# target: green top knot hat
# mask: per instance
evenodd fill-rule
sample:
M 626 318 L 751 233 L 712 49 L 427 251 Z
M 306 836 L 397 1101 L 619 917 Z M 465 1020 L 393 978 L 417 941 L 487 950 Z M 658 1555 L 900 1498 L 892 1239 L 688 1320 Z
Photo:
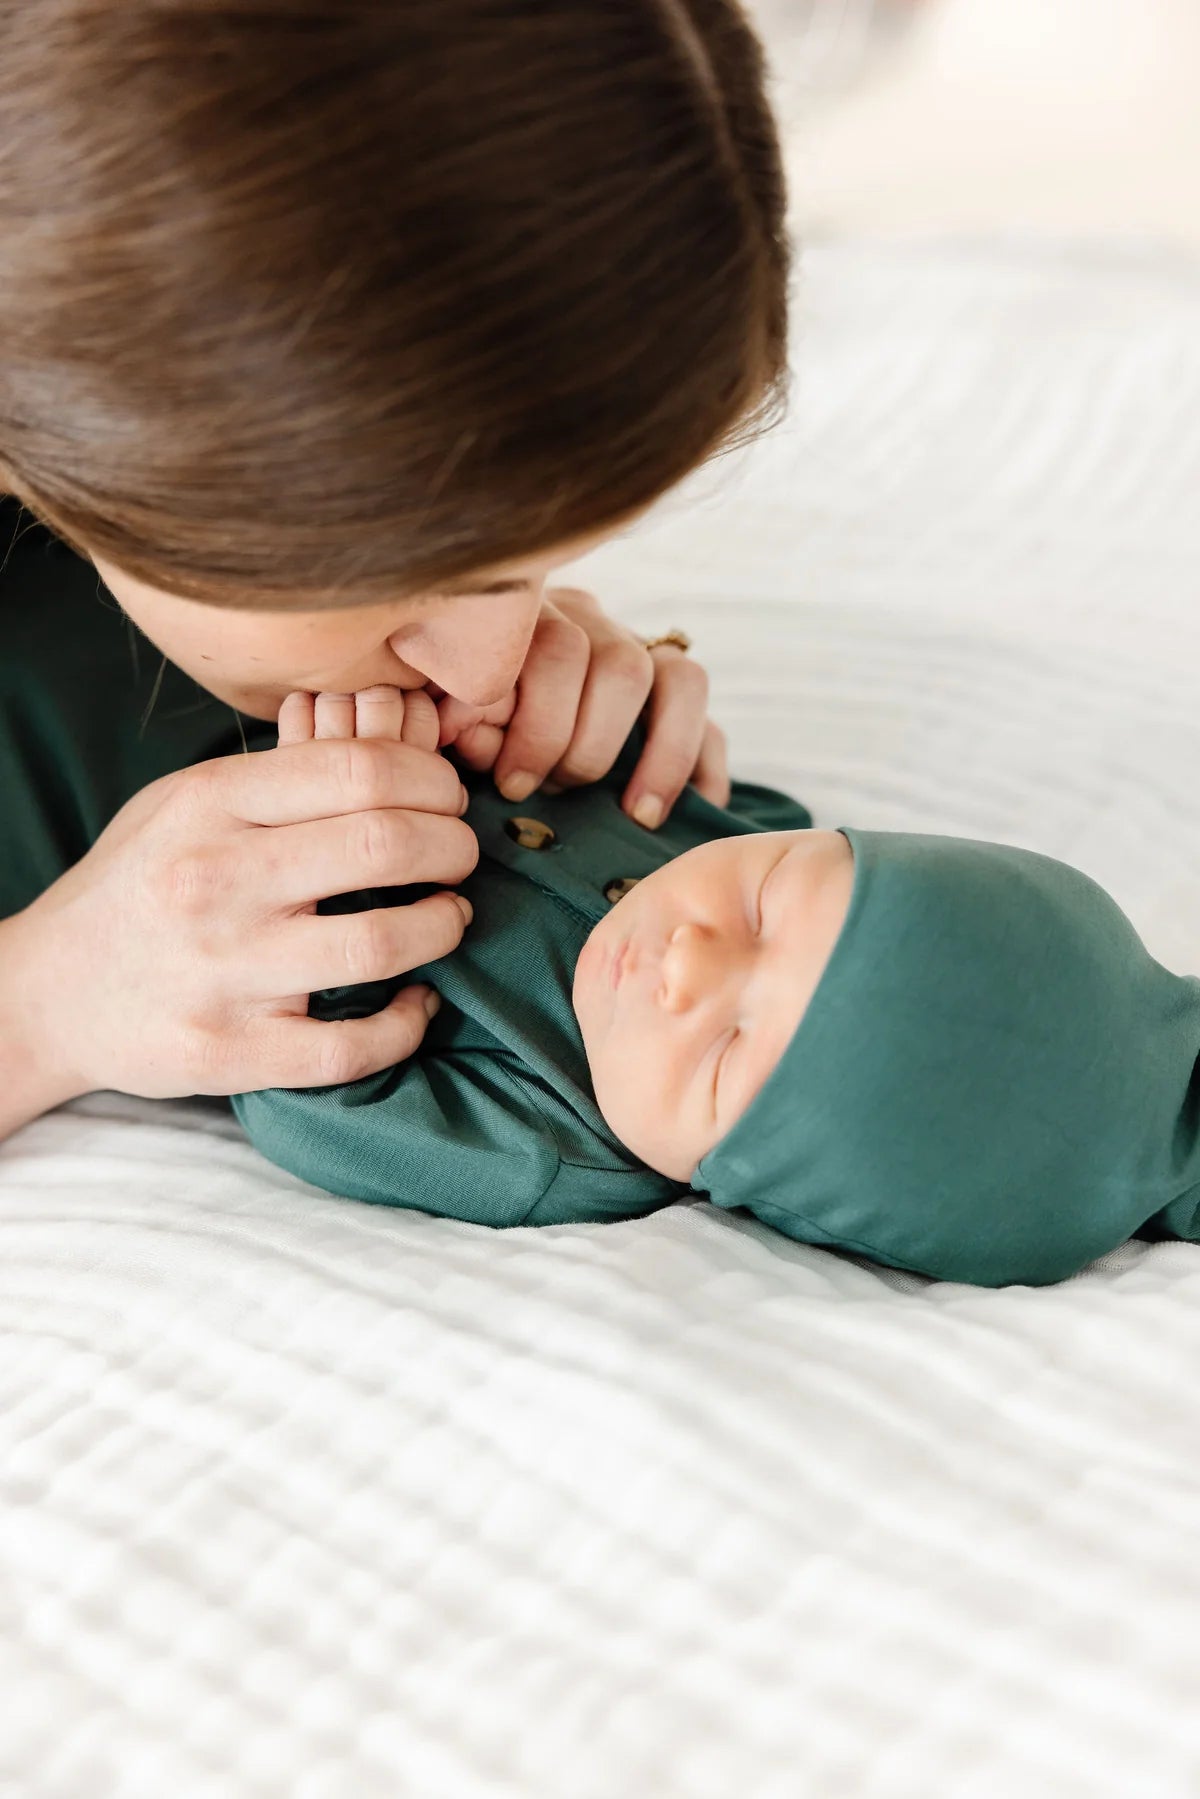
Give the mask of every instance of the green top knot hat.
M 693 1184 L 720 1206 L 746 1206 L 790 1235 L 937 1277 L 986 1285 L 1059 1281 L 1137 1233 L 1195 1238 L 1200 1224 L 1200 1155 L 1196 1061 L 1200 1046 L 1200 981 L 1171 974 L 1150 956 L 1120 908 L 1086 876 L 1048 857 L 954 838 L 846 830 L 857 868 L 847 919 L 816 994 L 781 1062 L 739 1123 L 701 1162 Z

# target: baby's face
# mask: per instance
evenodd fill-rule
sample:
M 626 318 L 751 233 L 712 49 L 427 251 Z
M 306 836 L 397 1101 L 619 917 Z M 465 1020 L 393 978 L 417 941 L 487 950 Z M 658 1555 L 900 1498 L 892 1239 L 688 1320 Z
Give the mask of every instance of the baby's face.
M 578 962 L 573 997 L 600 1109 L 615 1136 L 651 1167 L 683 1182 L 745 1111 L 779 1061 L 815 992 L 847 913 L 853 881 L 853 856 L 848 841 L 836 832 L 806 831 L 739 836 L 701 846 L 644 878 L 592 932 Z

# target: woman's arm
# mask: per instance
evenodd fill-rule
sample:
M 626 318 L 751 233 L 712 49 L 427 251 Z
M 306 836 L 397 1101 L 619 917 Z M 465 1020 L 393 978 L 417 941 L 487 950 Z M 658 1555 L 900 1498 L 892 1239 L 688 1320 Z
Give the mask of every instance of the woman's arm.
M 0 920 L 0 1141 L 32 1119 L 87 1091 L 87 1084 L 62 1066 L 52 1047 L 46 1025 L 57 1009 L 53 961 L 37 943 L 27 913 Z

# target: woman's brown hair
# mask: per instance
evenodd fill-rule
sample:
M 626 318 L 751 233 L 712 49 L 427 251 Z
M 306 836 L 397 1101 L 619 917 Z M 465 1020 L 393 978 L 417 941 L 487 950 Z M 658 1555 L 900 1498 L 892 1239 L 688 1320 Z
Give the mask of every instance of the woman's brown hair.
M 64 536 L 154 586 L 219 604 L 334 605 L 425 589 L 615 524 L 651 501 L 713 451 L 771 417 L 784 388 L 787 266 L 783 178 L 757 41 L 733 0 L 24 0 L 0 13 L 0 481 Z

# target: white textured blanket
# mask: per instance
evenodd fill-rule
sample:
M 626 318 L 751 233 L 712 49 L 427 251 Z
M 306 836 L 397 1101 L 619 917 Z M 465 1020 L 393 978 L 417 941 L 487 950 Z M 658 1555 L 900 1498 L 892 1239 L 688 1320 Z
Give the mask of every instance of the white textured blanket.
M 1131 1246 L 1058 1290 L 981 1292 L 877 1272 L 692 1203 L 635 1224 L 501 1234 L 319 1198 L 258 1160 L 218 1108 L 145 1106 L 103 1095 L 39 1122 L 0 1149 L 0 1788 L 4 1799 L 915 1799 L 1195 1799 L 1200 1769 L 1200 1248 Z M 793 788 L 824 822 L 952 830 L 1022 842 L 1075 860 L 1113 888 L 1165 961 L 1200 966 L 1200 271 L 1161 257 L 1014 247 L 810 250 L 797 296 L 798 375 L 790 425 L 739 463 L 725 463 L 587 571 L 610 602 L 645 625 L 693 630 L 743 773 Z

